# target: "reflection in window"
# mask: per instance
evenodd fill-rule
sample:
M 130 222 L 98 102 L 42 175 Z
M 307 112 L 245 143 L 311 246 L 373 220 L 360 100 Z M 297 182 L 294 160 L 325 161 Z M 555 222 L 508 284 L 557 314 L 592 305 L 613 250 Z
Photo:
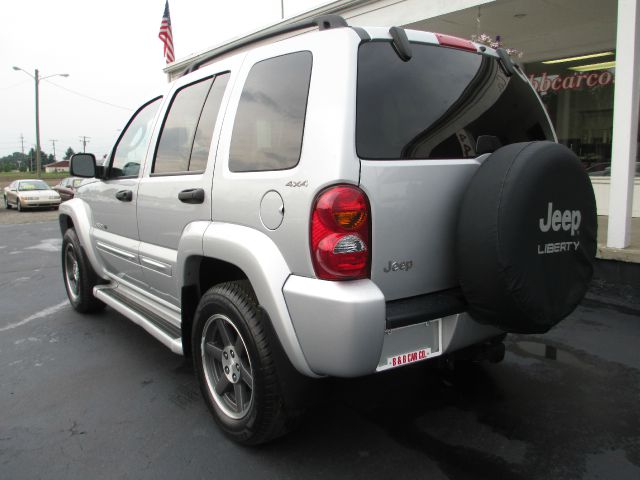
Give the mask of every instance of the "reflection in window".
M 298 52 L 262 61 L 252 67 L 243 89 L 233 129 L 229 158 L 230 170 L 236 172 L 275 170 L 283 170 L 296 166 L 300 157 L 312 62 L 311 52 Z
M 137 176 L 141 165 L 147 152 L 148 141 L 153 127 L 152 122 L 159 107 L 160 103 L 160 97 L 148 103 L 136 112 L 118 143 L 114 152 L 109 174 L 110 178 L 115 178 L 125 176 Z
M 202 107 L 213 80 L 209 78 L 184 87 L 175 95 L 166 118 L 161 134 L 157 150 L 153 169 L 153 173 L 161 173 L 182 172 L 188 170 L 191 148 Z
M 364 159 L 427 159 L 468 158 L 477 156 L 478 139 L 483 136 L 491 140 L 487 143 L 498 146 L 523 141 L 553 139 L 551 128 L 538 99 L 525 80 L 517 75 L 507 77 L 495 57 L 423 44 L 412 44 L 413 58 L 406 63 L 400 59 L 389 42 L 370 42 L 362 45 L 359 50 L 356 135 L 357 154 Z
M 194 138 L 188 170 L 191 171 L 204 171 L 206 166 L 212 139 L 215 124 L 223 97 L 230 76 L 229 72 L 221 75 L 216 76 L 214 83 L 210 90 L 203 108 Z
M 176 94 L 168 113 L 161 133 L 154 164 L 153 173 L 177 173 L 189 171 L 205 171 L 214 129 L 221 103 L 229 78 L 229 73 L 224 73 L 184 87 Z

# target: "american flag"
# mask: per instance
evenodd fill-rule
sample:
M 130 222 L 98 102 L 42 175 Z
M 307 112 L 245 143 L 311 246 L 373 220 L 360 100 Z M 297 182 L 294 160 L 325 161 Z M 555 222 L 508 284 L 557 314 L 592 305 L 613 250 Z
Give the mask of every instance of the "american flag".
M 163 41 L 165 59 L 167 64 L 172 62 L 175 60 L 172 34 L 171 23 L 170 17 L 169 10 L 168 0 L 167 0 L 165 6 L 164 14 L 163 15 L 159 33 L 159 38 Z

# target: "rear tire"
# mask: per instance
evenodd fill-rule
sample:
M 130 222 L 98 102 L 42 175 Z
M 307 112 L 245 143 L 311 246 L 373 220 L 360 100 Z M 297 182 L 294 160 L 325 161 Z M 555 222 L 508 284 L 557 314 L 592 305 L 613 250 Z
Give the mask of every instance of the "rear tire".
M 62 269 L 64 282 L 68 297 L 73 308 L 80 313 L 87 313 L 96 312 L 104 309 L 105 304 L 93 296 L 93 287 L 101 283 L 101 281 L 93 269 L 84 252 L 74 229 L 70 228 L 64 233 L 62 248 Z
M 193 361 L 203 397 L 216 422 L 226 435 L 236 442 L 246 445 L 256 445 L 267 442 L 285 434 L 296 424 L 298 415 L 287 411 L 275 362 L 276 353 L 268 333 L 268 319 L 258 305 L 256 297 L 247 281 L 236 281 L 215 285 L 202 296 L 195 314 L 192 342 Z

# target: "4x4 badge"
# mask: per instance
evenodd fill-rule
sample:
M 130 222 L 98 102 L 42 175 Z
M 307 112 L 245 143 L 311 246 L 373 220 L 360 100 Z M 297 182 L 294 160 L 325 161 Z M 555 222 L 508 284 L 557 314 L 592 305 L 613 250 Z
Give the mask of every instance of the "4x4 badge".
M 289 181 L 289 182 L 285 184 L 285 186 L 292 187 L 307 187 L 308 185 L 308 180 L 303 180 L 305 181 Z

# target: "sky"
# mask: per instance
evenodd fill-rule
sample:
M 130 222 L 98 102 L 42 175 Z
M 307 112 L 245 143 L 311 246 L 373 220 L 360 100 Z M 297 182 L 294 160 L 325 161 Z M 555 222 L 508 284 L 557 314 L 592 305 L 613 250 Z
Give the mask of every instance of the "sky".
M 103 1 L 81 0 L 7 0 L 2 7 L 3 22 L 0 32 L 0 157 L 21 151 L 21 134 L 24 138 L 24 152 L 35 146 L 35 81 L 22 71 L 14 71 L 12 67 L 17 66 L 33 75 L 37 67 L 41 78 L 65 72 L 69 77 L 54 76 L 40 81 L 40 148 L 48 154 L 53 153 L 53 139 L 57 160 L 61 159 L 69 146 L 76 152 L 83 150 L 80 136 L 90 137 L 85 149 L 100 158 L 111 150 L 118 134 L 134 111 L 142 104 L 167 88 L 162 42 L 157 38 L 166 0 L 115 0 Z M 223 43 L 227 40 L 276 22 L 281 19 L 281 0 L 169 0 L 176 60 Z M 326 0 L 284 0 L 284 14 L 288 17 L 330 2 Z

